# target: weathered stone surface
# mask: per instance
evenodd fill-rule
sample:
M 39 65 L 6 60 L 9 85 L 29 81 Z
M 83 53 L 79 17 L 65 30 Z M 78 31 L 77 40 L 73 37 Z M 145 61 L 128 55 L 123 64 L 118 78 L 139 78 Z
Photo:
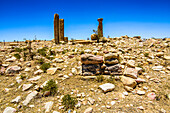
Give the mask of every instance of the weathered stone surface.
M 19 103 L 21 99 L 21 96 L 17 96 L 15 99 L 11 100 L 11 103 Z
M 81 62 L 84 64 L 96 64 L 103 63 L 103 56 L 101 56 L 95 55 L 97 56 L 90 54 L 84 54 L 82 55 L 81 56 Z
M 53 61 L 53 62 L 60 63 L 64 62 L 64 60 L 59 58 L 55 58 Z
M 155 66 L 151 68 L 155 71 L 161 71 L 163 68 L 163 66 Z
M 114 58 L 112 59 L 117 59 L 118 58 L 118 54 L 116 53 L 107 53 L 109 54 L 105 54 L 104 57 L 105 60 L 111 59 Z
M 135 79 L 139 76 L 137 76 L 138 74 L 138 70 L 137 70 L 134 68 L 126 68 L 124 71 L 124 75 Z
M 59 15 L 58 14 L 54 14 L 54 35 L 55 43 L 58 44 L 59 44 Z
M 115 86 L 115 85 L 110 83 L 106 83 L 104 84 L 99 86 L 99 87 L 104 93 L 114 90 Z
M 40 79 L 41 77 L 42 76 L 38 76 L 28 79 L 28 81 L 36 81 Z
M 11 57 L 11 58 L 4 60 L 7 62 L 12 62 L 16 61 L 16 58 L 15 57 Z
M 103 18 L 98 18 L 99 25 L 98 26 L 98 37 L 103 37 L 103 23 L 102 25 Z
M 120 79 L 125 86 L 128 86 L 134 88 L 137 84 L 135 80 L 136 79 L 133 79 L 129 77 L 121 76 L 121 79 Z
M 128 86 L 123 87 L 125 88 L 125 90 L 130 92 L 133 91 L 133 88 Z
M 35 70 L 34 75 L 39 75 L 44 72 L 40 69 L 36 71 Z
M 6 107 L 3 113 L 15 113 L 16 111 L 16 109 L 11 107 Z
M 170 56 L 166 56 L 165 54 L 164 59 L 166 60 L 170 60 Z
M 59 19 L 59 41 L 64 41 L 64 19 Z
M 50 68 L 48 69 L 47 70 L 47 74 L 53 75 L 54 74 L 55 74 L 58 68 Z
M 10 66 L 12 67 L 8 67 L 6 70 L 6 73 L 9 74 L 19 73 L 19 72 L 21 69 L 21 67 L 17 66 Z
M 46 108 L 45 113 L 52 111 L 51 110 L 54 102 L 50 101 L 51 102 L 46 102 L 45 105 L 45 110 Z
M 35 91 L 31 92 L 31 93 L 27 95 L 26 99 L 23 101 L 23 105 L 25 106 L 29 104 L 29 102 L 39 93 L 36 91 Z
M 23 87 L 22 91 L 25 91 L 29 89 L 34 85 L 32 84 L 23 84 L 22 89 Z
M 91 40 L 97 40 L 98 36 L 97 38 L 97 34 L 92 34 L 91 36 Z
M 128 60 L 127 65 L 130 67 L 135 67 L 135 61 L 133 60 Z
M 84 112 L 85 113 L 92 113 L 93 112 L 93 108 L 91 107 L 87 108 Z

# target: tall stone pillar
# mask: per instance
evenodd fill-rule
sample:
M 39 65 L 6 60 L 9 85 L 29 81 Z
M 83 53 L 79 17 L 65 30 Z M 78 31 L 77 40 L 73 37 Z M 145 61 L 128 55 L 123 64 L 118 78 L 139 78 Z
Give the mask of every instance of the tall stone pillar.
M 59 25 L 60 23 L 59 28 L 60 26 L 59 30 L 60 28 L 59 33 L 59 41 L 64 41 L 64 19 L 59 19 Z
M 59 15 L 58 14 L 54 14 L 54 39 L 56 44 L 59 44 Z
M 99 25 L 98 26 L 98 34 L 99 38 L 102 37 L 103 37 L 103 23 L 102 25 L 103 18 L 98 18 Z

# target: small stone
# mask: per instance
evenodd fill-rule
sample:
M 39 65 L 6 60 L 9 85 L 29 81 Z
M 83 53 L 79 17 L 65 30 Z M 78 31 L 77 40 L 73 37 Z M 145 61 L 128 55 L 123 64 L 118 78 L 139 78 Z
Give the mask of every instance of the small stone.
M 116 102 L 115 101 L 111 101 L 111 105 L 114 105 Z
M 50 91 L 45 91 L 43 95 L 45 96 L 49 96 L 50 95 Z
M 23 101 L 23 105 L 25 106 L 29 104 L 28 103 L 39 93 L 36 91 L 35 91 L 31 92 L 31 93 L 27 95 L 26 99 Z
M 124 85 L 127 86 L 134 88 L 137 84 L 135 80 L 136 79 L 133 79 L 129 77 L 121 76 L 121 80 Z
M 51 68 L 47 69 L 47 74 L 54 75 L 57 71 L 58 68 Z
M 45 113 L 50 112 L 50 111 L 52 108 L 54 102 L 50 101 L 51 102 L 46 102 L 45 105 L 45 110 L 46 108 Z
M 15 113 L 16 111 L 16 109 L 11 107 L 6 107 L 3 113 Z
M 135 61 L 133 60 L 129 60 L 127 63 L 128 66 L 131 67 L 135 67 Z
M 164 55 L 164 53 L 163 52 L 159 52 L 155 55 L 158 57 L 160 57 Z
M 17 66 L 11 66 L 6 69 L 6 73 L 9 74 L 19 73 L 19 72 L 21 69 L 21 67 Z
M 99 86 L 100 90 L 101 88 L 104 93 L 114 90 L 115 86 L 115 85 L 110 83 L 106 83 L 104 84 Z
M 40 79 L 41 77 L 42 76 L 38 76 L 28 79 L 28 81 L 36 81 Z
M 95 100 L 90 97 L 89 96 L 88 100 L 92 106 L 94 104 Z
M 92 113 L 93 112 L 93 108 L 91 107 L 87 108 L 84 112 L 85 113 Z
M 145 91 L 136 90 L 138 91 L 136 93 L 140 95 L 145 95 Z
M 32 84 L 23 84 L 22 89 L 23 87 L 22 91 L 25 91 L 29 89 L 34 85 Z
M 147 96 L 149 99 L 154 100 L 156 98 L 156 94 L 153 92 L 149 93 L 148 92 Z
M 138 75 L 137 77 L 138 73 L 138 70 L 134 68 L 126 68 L 124 71 L 124 75 L 132 78 L 137 79 Z
M 125 90 L 130 92 L 133 91 L 133 88 L 128 86 L 123 87 L 125 88 Z
M 62 76 L 67 79 L 69 78 L 71 78 L 67 75 Z
M 137 109 L 144 110 L 144 107 L 142 106 L 140 106 L 136 108 L 139 108 Z
M 40 69 L 36 71 L 35 70 L 34 75 L 39 75 L 44 72 Z
M 163 66 L 155 66 L 151 68 L 155 71 L 161 71 L 163 68 Z
M 16 58 L 14 57 L 7 59 L 4 61 L 8 62 L 12 62 L 16 61 Z
M 17 96 L 15 99 L 11 100 L 11 103 L 19 103 L 21 99 L 21 96 Z
M 126 96 L 128 96 L 128 92 L 124 92 L 122 93 Z

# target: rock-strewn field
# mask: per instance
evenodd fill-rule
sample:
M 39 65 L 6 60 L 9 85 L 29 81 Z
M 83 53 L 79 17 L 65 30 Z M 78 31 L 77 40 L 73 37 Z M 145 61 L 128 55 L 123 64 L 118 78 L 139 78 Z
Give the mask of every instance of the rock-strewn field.
M 51 41 L 33 41 L 31 44 L 22 42 L 16 43 L 9 43 L 4 46 L 2 42 L 0 46 L 0 111 L 4 113 L 44 113 L 42 112 L 57 113 L 69 112 L 78 113 L 146 113 L 166 113 L 170 112 L 169 106 L 170 102 L 170 39 L 143 39 L 128 37 L 118 37 L 107 39 L 108 41 L 104 43 L 95 43 L 84 45 L 70 42 L 66 44 L 55 44 Z M 74 109 L 69 109 L 66 112 L 62 103 L 62 99 L 67 93 L 77 100 Z M 58 88 L 53 96 L 50 91 L 42 91 L 50 79 L 54 80 Z

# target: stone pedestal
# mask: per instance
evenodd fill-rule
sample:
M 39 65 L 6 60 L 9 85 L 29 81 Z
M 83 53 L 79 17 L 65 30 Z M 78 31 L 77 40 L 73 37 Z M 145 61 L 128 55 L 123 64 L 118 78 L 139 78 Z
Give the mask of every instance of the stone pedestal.
M 64 37 L 64 42 L 68 42 L 68 37 Z
M 103 37 L 103 25 L 102 24 L 103 18 L 99 18 L 98 21 L 99 22 L 98 29 L 98 34 L 99 38 L 102 37 Z
M 58 14 L 54 14 L 54 39 L 56 44 L 59 44 L 59 15 Z
M 59 19 L 59 25 L 60 23 L 59 28 L 60 26 L 59 31 L 59 41 L 64 41 L 64 19 Z

